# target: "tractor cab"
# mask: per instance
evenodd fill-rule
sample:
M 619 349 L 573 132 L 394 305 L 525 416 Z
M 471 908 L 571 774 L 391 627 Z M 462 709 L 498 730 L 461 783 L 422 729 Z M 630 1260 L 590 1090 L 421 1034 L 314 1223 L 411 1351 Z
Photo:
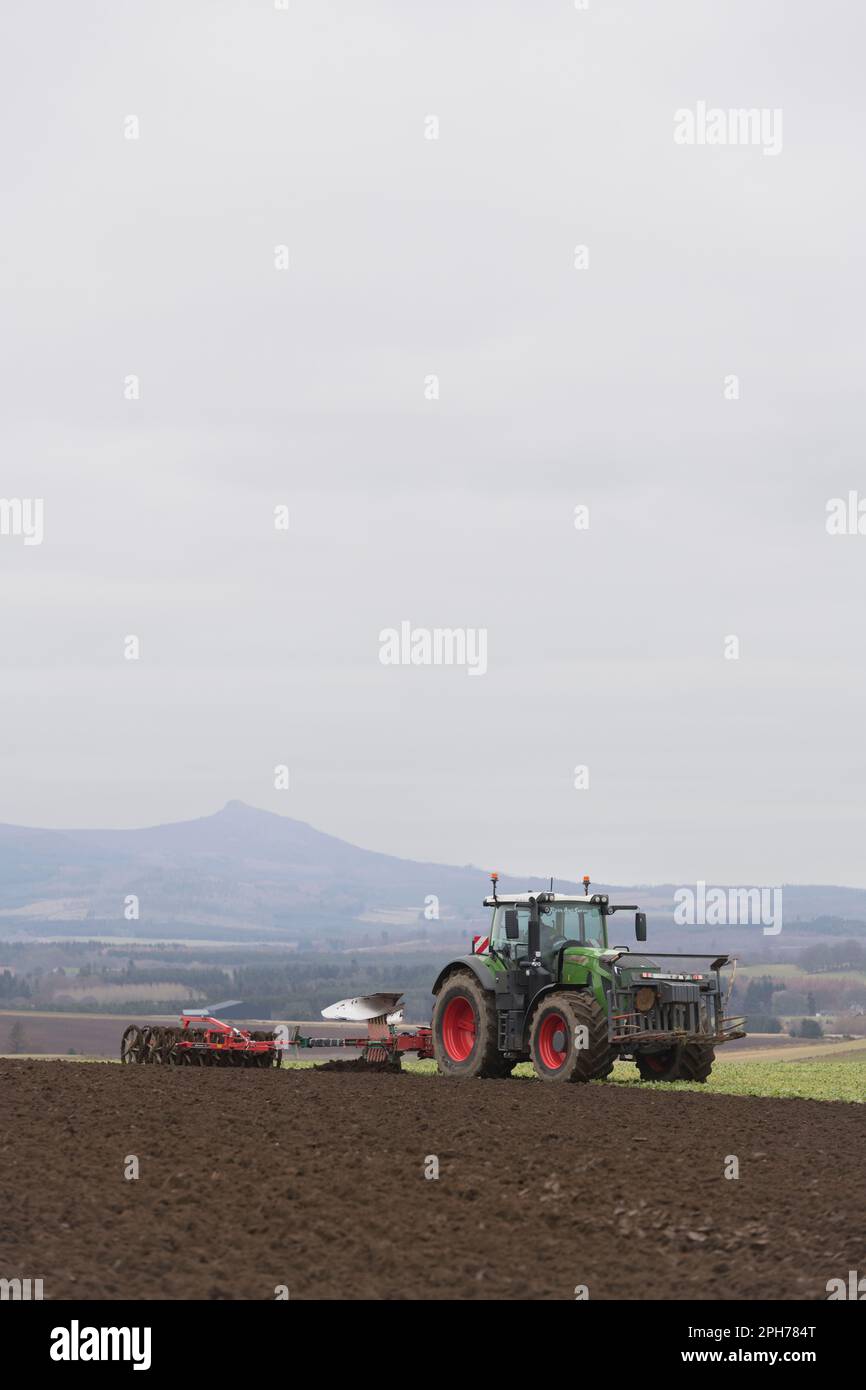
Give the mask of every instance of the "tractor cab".
M 538 904 L 540 949 L 542 966 L 553 973 L 556 960 L 561 948 L 567 945 L 602 950 L 607 948 L 606 922 L 602 903 L 596 900 L 602 895 L 579 897 L 547 893 Z M 497 899 L 491 927 L 490 944 L 492 952 L 511 962 L 527 959 L 531 954 L 529 937 L 531 916 L 530 894 Z

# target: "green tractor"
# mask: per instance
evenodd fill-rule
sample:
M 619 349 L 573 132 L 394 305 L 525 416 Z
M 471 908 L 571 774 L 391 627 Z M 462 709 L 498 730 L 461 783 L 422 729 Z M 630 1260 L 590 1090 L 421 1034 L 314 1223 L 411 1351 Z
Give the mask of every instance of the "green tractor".
M 589 893 L 590 881 L 585 876 L 583 897 L 544 892 L 497 897 L 497 875 L 492 875 L 493 895 L 483 901 L 494 910 L 489 936 L 475 940 L 472 953 L 447 964 L 434 983 L 433 1048 L 440 1071 L 446 1075 L 479 1078 L 508 1076 L 518 1062 L 531 1061 L 536 1075 L 545 1082 L 587 1082 L 608 1077 L 616 1057 L 635 1061 L 642 1080 L 660 1082 L 683 1080 L 704 1082 L 712 1070 L 715 1046 L 744 1035 L 741 1019 L 725 1018 L 721 970 L 730 958 L 719 955 L 706 970 L 661 968 L 659 960 L 691 964 L 711 956 L 659 955 L 654 959 L 608 942 L 608 920 L 618 911 L 635 911 L 635 940 L 646 941 L 646 915 L 632 906 L 611 904 L 607 894 Z

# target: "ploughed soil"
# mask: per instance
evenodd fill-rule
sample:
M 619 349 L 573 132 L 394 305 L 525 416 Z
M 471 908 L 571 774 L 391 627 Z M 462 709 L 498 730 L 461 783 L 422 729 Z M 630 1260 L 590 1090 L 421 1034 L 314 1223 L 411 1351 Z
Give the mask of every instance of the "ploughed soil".
M 530 1079 L 461 1081 L 420 1074 L 130 1067 L 33 1060 L 0 1060 L 0 1277 L 42 1278 L 45 1298 L 272 1299 L 283 1284 L 292 1298 L 573 1299 L 578 1285 L 592 1298 L 826 1299 L 826 1282 L 863 1267 L 866 1238 L 865 1110 L 855 1105 L 605 1086 L 549 1086 Z M 731 1155 L 739 1160 L 738 1179 L 723 1176 Z M 123 1178 L 132 1155 L 138 1160 L 138 1178 Z

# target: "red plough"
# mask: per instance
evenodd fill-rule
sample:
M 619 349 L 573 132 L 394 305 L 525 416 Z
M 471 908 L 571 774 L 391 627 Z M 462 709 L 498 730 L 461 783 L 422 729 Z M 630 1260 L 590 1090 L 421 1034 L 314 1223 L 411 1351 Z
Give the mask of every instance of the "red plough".
M 280 1064 L 280 1055 L 273 1032 L 253 1032 L 235 1027 L 214 1016 L 219 1004 L 213 1011 L 183 1010 L 180 1028 L 154 1025 L 130 1025 L 124 1032 L 121 1043 L 121 1062 L 162 1065 L 268 1067 Z
M 342 1034 L 315 1036 L 301 1034 L 301 1025 L 277 1025 L 271 1032 L 252 1032 L 220 1020 L 215 1013 L 236 1001 L 228 1001 L 209 1010 L 183 1010 L 180 1027 L 132 1024 L 124 1031 L 121 1044 L 121 1063 L 132 1064 L 262 1067 L 280 1066 L 286 1049 L 360 1050 L 357 1065 L 374 1064 L 400 1069 L 402 1055 L 415 1052 L 419 1059 L 433 1058 L 432 1031 L 422 1026 L 406 1031 L 397 1029 L 403 1014 L 397 1007 L 402 995 L 389 993 L 343 1000 L 321 1012 L 327 1020 L 366 1023 L 366 1034 L 348 1037 Z

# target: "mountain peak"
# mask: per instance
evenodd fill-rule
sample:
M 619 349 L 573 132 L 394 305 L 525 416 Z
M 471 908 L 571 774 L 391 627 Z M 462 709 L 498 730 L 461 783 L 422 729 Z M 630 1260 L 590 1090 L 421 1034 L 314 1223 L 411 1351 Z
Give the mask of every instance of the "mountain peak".
M 284 821 L 291 824 L 291 818 L 284 816 L 277 812 L 254 806 L 236 798 L 226 802 L 222 809 L 205 818 L 213 820 L 228 819 L 240 820 L 267 819 L 273 821 Z

